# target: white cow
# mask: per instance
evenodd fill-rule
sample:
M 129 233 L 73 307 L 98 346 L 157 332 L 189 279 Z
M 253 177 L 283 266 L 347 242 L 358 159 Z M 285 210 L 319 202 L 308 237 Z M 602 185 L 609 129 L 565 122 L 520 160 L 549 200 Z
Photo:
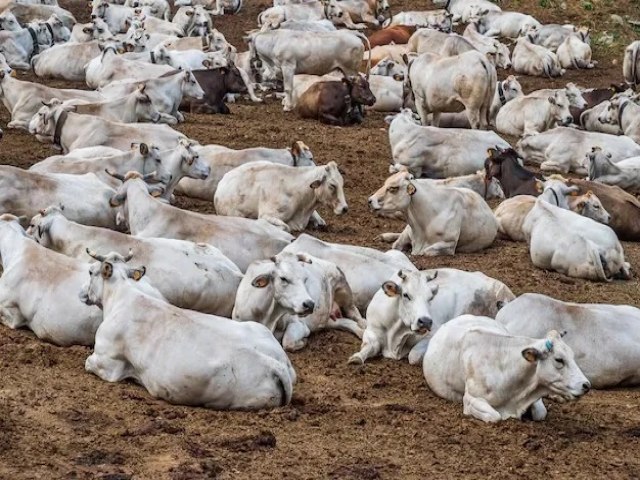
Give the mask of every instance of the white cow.
M 501 11 L 500 7 L 494 3 L 488 0 L 434 0 L 433 2 L 435 6 L 443 5 L 446 10 L 451 13 L 455 22 L 468 22 L 472 13 L 474 8 L 483 9 L 487 9 L 493 11 Z
M 358 246 L 333 243 L 328 243 L 306 234 L 301 234 L 298 238 L 285 248 L 283 252 L 297 253 L 301 252 L 333 263 L 343 272 L 352 291 L 354 303 L 359 310 L 365 312 L 374 295 L 381 285 L 399 270 L 416 271 L 416 267 L 411 262 L 404 253 L 397 250 L 391 250 L 383 252 L 370 248 Z
M 608 226 L 552 204 L 555 199 L 551 188 L 545 188 L 543 194 L 538 198 L 523 224 L 523 232 L 529 243 L 530 256 L 534 265 L 539 268 L 554 270 L 569 276 L 597 281 L 609 281 L 613 278 L 630 279 L 629 264 L 625 261 L 623 249 L 614 231 Z
M 348 331 L 362 338 L 363 330 L 366 324 L 354 303 L 351 290 L 342 271 L 333 263 L 301 253 L 296 254 L 288 252 L 281 253 L 269 260 L 255 262 L 250 265 L 238 289 L 232 318 L 239 320 L 251 320 L 260 322 L 267 327 L 282 344 L 286 351 L 295 351 L 304 348 L 311 333 L 325 329 L 339 329 Z
M 13 31 L 21 31 L 22 27 L 13 13 L 8 10 L 4 10 L 0 15 L 0 30 Z
M 527 293 L 517 298 L 498 313 L 496 321 L 514 335 L 537 337 L 544 335 L 544 331 L 555 329 L 567 332 L 563 339 L 574 352 L 576 362 L 594 388 L 634 387 L 640 384 L 640 332 L 638 328 L 640 320 L 640 309 L 631 306 L 623 305 L 568 303 L 539 294 Z
M 253 162 L 242 165 L 225 174 L 218 185 L 214 198 L 215 211 L 220 215 L 262 219 L 288 232 L 304 230 L 311 220 L 314 226 L 326 226 L 325 222 L 314 212 L 320 206 L 331 208 L 336 215 L 344 215 L 348 209 L 343 188 L 344 181 L 336 163 L 332 161 L 325 166 L 299 167 L 291 167 L 270 162 Z M 279 187 L 274 191 L 274 184 Z
M 561 66 L 557 55 L 553 52 L 541 46 L 535 44 L 531 42 L 531 36 L 527 35 L 519 38 L 518 39 L 512 53 L 512 64 L 515 72 L 533 76 L 539 76 L 556 77 L 564 75 L 565 71 Z
M 65 43 L 56 45 L 43 51 L 31 59 L 31 65 L 36 75 L 43 78 L 55 78 L 73 81 L 86 81 L 86 76 L 85 67 L 88 62 L 102 54 L 103 42 L 96 40 L 85 42 L 76 42 L 72 41 Z M 115 40 L 110 40 L 118 50 L 124 50 L 126 43 Z
M 589 29 L 586 27 L 577 28 L 573 25 L 569 24 L 565 25 L 553 24 L 546 24 L 537 28 L 532 34 L 532 41 L 536 44 L 555 52 L 567 37 L 571 36 L 575 36 L 584 43 L 590 44 Z
M 114 36 L 109 29 L 108 25 L 100 18 L 94 18 L 91 22 L 82 24 L 79 23 L 73 26 L 69 40 L 69 42 L 80 43 L 85 43 L 94 40 L 104 41 L 109 40 L 114 40 Z
M 472 11 L 470 21 L 474 23 L 479 33 L 491 37 L 519 38 L 523 33 L 532 29 L 535 30 L 542 26 L 540 22 L 530 15 L 512 11 L 508 12 L 478 8 Z
M 28 327 L 38 338 L 62 346 L 77 345 L 93 345 L 96 330 L 102 320 L 102 313 L 98 308 L 85 305 L 79 299 L 78 292 L 86 282 L 87 263 L 82 260 L 77 260 L 41 247 L 28 236 L 20 225 L 18 217 L 4 213 L 0 218 L 0 253 L 3 271 L 0 281 L 0 322 L 13 329 Z
M 540 98 L 546 98 L 560 92 L 565 94 L 569 103 L 569 106 L 574 107 L 581 110 L 586 108 L 588 104 L 583 95 L 583 91 L 572 82 L 566 84 L 565 88 L 555 89 L 538 89 L 528 94 L 527 97 Z
M 65 110 L 70 107 L 68 110 L 79 114 L 96 116 L 111 121 L 123 123 L 152 122 L 157 123 L 160 119 L 160 114 L 154 107 L 149 97 L 145 92 L 145 86 L 143 85 L 132 93 L 117 99 L 106 99 L 102 101 L 93 103 L 88 103 L 83 100 L 79 101 L 75 99 L 60 103 Z M 56 98 L 50 102 L 51 106 L 59 102 Z
M 217 249 L 208 244 L 161 238 L 141 238 L 101 228 L 81 225 L 66 219 L 63 211 L 55 207 L 48 207 L 32 219 L 30 225 L 30 233 L 39 244 L 62 254 L 82 260 L 86 259 L 86 249 L 123 252 L 134 251 L 137 259 L 145 264 L 149 280 L 171 304 L 179 307 L 227 317 L 231 316 L 236 292 L 243 275 L 237 267 Z M 180 275 L 176 275 L 176 269 L 180 270 Z
M 346 17 L 338 1 L 332 0 L 318 1 L 310 1 L 298 4 L 290 4 L 274 6 L 266 9 L 261 12 L 258 17 L 258 25 L 262 31 L 266 31 L 279 28 L 281 24 L 287 21 L 303 21 L 308 22 L 315 21 L 328 20 L 334 23 L 340 23 L 349 28 L 363 29 L 367 28 L 365 24 L 354 24 L 350 17 Z
M 54 14 L 61 20 L 66 28 L 70 30 L 77 22 L 73 15 L 69 11 L 57 6 L 40 4 L 41 5 L 30 5 L 17 3 L 13 3 L 7 10 L 11 12 L 17 19 L 20 24 L 23 25 L 36 21 L 43 21 L 50 18 Z
M 106 0 L 97 0 L 92 3 L 91 19 L 100 18 L 108 25 L 110 31 L 114 34 L 118 34 L 127 32 L 133 20 L 134 14 L 135 14 L 134 9 L 123 5 L 114 4 L 110 3 Z
M 504 44 L 494 38 L 485 36 L 478 32 L 476 25 L 472 23 L 469 23 L 463 33 L 463 37 L 468 41 L 478 50 L 487 55 L 495 52 L 496 67 L 507 69 L 511 68 L 511 61 L 509 48 Z
M 385 28 L 396 25 L 414 26 L 424 28 L 428 28 L 448 32 L 452 31 L 452 19 L 453 15 L 449 12 L 445 10 L 427 10 L 425 11 L 406 11 L 396 14 L 391 19 L 387 19 L 383 24 Z
M 291 235 L 265 221 L 223 216 L 207 215 L 176 208 L 153 198 L 154 190 L 146 184 L 139 174 L 130 172 L 115 196 L 111 197 L 110 204 L 121 209 L 120 214 L 128 225 L 132 235 L 147 237 L 172 238 L 210 244 L 219 249 L 244 272 L 252 261 L 271 257 L 279 252 L 294 239 Z
M 497 223 L 490 208 L 478 193 L 465 188 L 455 188 L 420 184 L 413 181 L 413 177 L 408 171 L 401 171 L 389 177 L 381 188 L 368 199 L 369 205 L 374 212 L 381 214 L 394 214 L 401 211 L 408 220 L 408 225 L 400 235 L 387 234 L 382 238 L 395 239 L 394 248 L 402 250 L 410 246 L 414 255 L 436 256 L 441 255 L 453 255 L 457 252 L 474 252 L 489 247 L 493 242 L 497 233 Z
M 30 59 L 40 51 L 40 45 L 48 47 L 54 44 L 55 40 L 60 39 L 64 41 L 69 38 L 70 34 L 69 30 L 63 26 L 61 21 L 56 17 L 55 22 L 50 20 L 46 22 L 34 22 L 27 25 L 27 27 L 16 31 L 8 31 L 4 30 L 0 31 L 0 49 L 9 65 L 13 68 L 23 70 L 30 70 Z M 52 28 L 53 35 L 50 33 L 49 28 Z M 53 30 L 55 24 L 55 30 Z
M 592 69 L 599 63 L 596 61 L 592 61 L 592 51 L 590 45 L 584 42 L 575 35 L 570 35 L 562 42 L 558 48 L 557 53 L 558 58 L 562 67 L 566 69 L 572 68 L 577 69 Z
M 614 163 L 611 159 L 612 157 L 610 153 L 601 149 L 594 149 L 592 152 L 588 153 L 585 159 L 589 173 L 588 179 L 609 185 L 614 185 L 634 193 L 640 193 L 640 156 L 633 157 Z
M 476 51 L 470 51 L 457 56 L 443 58 L 437 55 L 427 53 L 421 55 L 409 63 L 406 81 L 412 90 L 417 111 L 421 118 L 423 125 L 439 126 L 440 112 L 459 112 L 464 107 L 472 129 L 486 129 L 489 125 L 489 114 L 495 93 L 497 76 L 495 68 L 484 55 Z M 430 113 L 434 118 L 429 123 Z
M 451 177 L 444 179 L 418 179 L 414 180 L 419 184 L 438 186 L 461 188 L 467 188 L 481 195 L 485 200 L 498 199 L 504 199 L 505 195 L 497 178 L 493 177 L 488 181 L 486 179 L 486 170 L 480 170 L 475 173 L 463 176 Z
M 344 15 L 338 19 L 340 24 L 349 25 L 357 21 L 376 26 L 380 26 L 384 18 L 384 14 L 390 12 L 390 6 L 388 0 L 338 0 L 338 4 Z
M 546 419 L 547 411 L 541 399 L 548 396 L 561 397 L 565 400 L 576 400 L 589 391 L 592 386 L 576 363 L 571 349 L 563 340 L 557 331 L 551 330 L 542 338 L 519 337 L 511 335 L 506 329 L 491 318 L 464 315 L 450 321 L 434 334 L 423 362 L 423 372 L 429 388 L 440 397 L 463 404 L 463 413 L 486 422 L 496 422 L 512 418 L 520 418 L 530 409 L 533 420 L 540 421 Z
M 400 114 L 393 117 L 389 128 L 389 138 L 392 154 L 392 161 L 396 169 L 400 166 L 406 166 L 412 174 L 417 177 L 425 176 L 433 178 L 443 178 L 474 173 L 483 168 L 487 149 L 497 147 L 508 148 L 509 144 L 492 131 L 488 131 L 461 129 L 445 129 L 421 126 L 409 109 L 404 109 Z
M 640 156 L 640 146 L 628 137 L 611 135 L 593 132 L 589 132 L 567 127 L 558 127 L 542 133 L 521 139 L 517 145 L 518 152 L 526 161 L 540 165 L 541 170 L 548 172 L 556 172 L 565 173 L 572 171 L 585 176 L 587 172 L 583 165 L 585 155 L 595 147 L 599 147 L 611 153 L 614 162 L 635 156 Z
M 632 139 L 637 143 L 640 143 L 640 106 L 629 98 L 623 95 L 611 97 L 608 108 L 601 113 L 599 117 L 600 122 L 619 126 L 624 135 Z
M 507 103 L 498 111 L 495 122 L 497 130 L 502 134 L 517 136 L 530 136 L 549 129 L 557 124 L 568 125 L 574 121 L 569 109 L 569 101 L 564 91 L 558 91 L 552 95 L 545 98 L 527 96 L 516 98 Z
M 626 83 L 631 87 L 637 87 L 640 83 L 640 39 L 631 43 L 625 50 L 623 64 L 623 73 Z
M 595 132 L 606 133 L 612 135 L 622 135 L 623 133 L 620 127 L 617 123 L 613 124 L 605 123 L 601 122 L 599 117 L 609 108 L 610 101 L 606 100 L 593 107 L 582 112 L 580 116 L 580 126 L 588 131 Z
M 152 396 L 164 399 L 175 404 L 196 405 L 219 409 L 254 409 L 286 405 L 291 399 L 293 386 L 296 380 L 295 372 L 284 351 L 266 328 L 253 322 L 242 323 L 219 317 L 174 307 L 165 301 L 160 293 L 143 279 L 146 268 L 129 268 L 120 255 L 114 253 L 104 256 L 92 252 L 92 256 L 100 262 L 91 266 L 89 286 L 81 292 L 87 304 L 99 305 L 103 307 L 104 319 L 97 332 L 94 351 L 85 361 L 85 369 L 110 383 L 130 378 L 143 385 Z
M 368 359 L 381 354 L 385 357 L 399 360 L 408 356 L 411 364 L 419 364 L 428 346 L 429 338 L 425 330 L 435 331 L 451 319 L 463 314 L 487 315 L 493 317 L 503 305 L 516 297 L 504 284 L 479 272 L 468 272 L 447 268 L 417 272 L 400 270 L 379 288 L 367 310 L 367 326 L 364 333 L 361 350 L 349 359 L 349 363 L 363 363 Z

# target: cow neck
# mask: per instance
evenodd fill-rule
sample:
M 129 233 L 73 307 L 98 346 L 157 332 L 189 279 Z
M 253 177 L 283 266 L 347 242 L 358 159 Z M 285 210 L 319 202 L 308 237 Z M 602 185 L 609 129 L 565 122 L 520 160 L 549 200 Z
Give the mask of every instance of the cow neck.
M 152 219 L 157 216 L 156 210 L 162 206 L 159 200 L 155 199 L 148 191 L 146 185 L 143 180 L 139 179 L 133 181 L 129 180 L 131 184 L 127 186 L 127 193 L 124 208 L 130 231 L 133 236 L 143 230 Z
M 62 215 L 58 215 L 51 220 L 47 233 L 51 246 L 50 248 L 60 253 L 67 255 L 72 254 L 75 247 L 73 244 L 74 239 L 84 238 L 84 235 L 74 235 L 73 232 L 79 225 L 72 222 Z M 85 245 L 79 247 L 84 251 Z
M 499 99 L 503 107 L 507 102 L 504 92 L 504 81 L 500 82 L 498 82 L 498 91 Z
M 62 110 L 56 122 L 54 134 L 53 139 L 53 143 L 54 145 L 62 148 L 61 142 L 61 138 L 62 130 L 65 124 L 68 117 L 68 113 L 66 110 Z
M 627 99 L 626 101 L 619 105 L 618 112 L 618 125 L 619 125 L 621 129 L 623 129 L 622 124 L 622 120 L 624 112 L 628 105 L 632 101 Z
M 48 31 L 51 36 L 51 44 L 49 45 L 53 45 L 55 42 L 55 37 L 52 26 L 48 23 L 45 23 L 45 25 Z
M 30 57 L 30 59 L 34 56 L 40 53 L 40 49 L 38 40 L 36 32 L 34 31 L 32 27 L 27 27 L 27 30 L 30 35 L 31 39 L 32 39 L 33 47 Z
M 28 245 L 25 239 L 27 238 L 23 233 L 22 235 L 11 227 L 9 223 L 7 223 L 0 228 L 0 254 L 2 266 L 5 271 L 12 263 L 21 261 L 20 257 L 24 252 Z
M 414 226 L 419 225 L 418 231 L 424 231 L 424 221 L 432 216 L 427 214 L 425 210 L 436 210 L 431 206 L 435 204 L 430 197 L 430 188 L 417 185 L 414 183 L 416 189 L 415 193 L 411 196 L 411 200 L 406 212 L 407 223 Z

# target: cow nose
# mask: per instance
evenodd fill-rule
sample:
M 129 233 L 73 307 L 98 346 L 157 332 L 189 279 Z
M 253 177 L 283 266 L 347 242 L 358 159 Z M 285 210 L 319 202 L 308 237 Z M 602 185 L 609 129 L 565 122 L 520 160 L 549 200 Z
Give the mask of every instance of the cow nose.
M 303 307 L 305 310 L 305 312 L 313 312 L 313 311 L 315 308 L 315 303 L 312 301 L 306 300 L 308 301 L 303 302 Z
M 591 388 L 591 386 L 590 382 L 586 382 L 582 384 L 582 389 L 585 394 L 589 392 Z
M 432 326 L 432 319 L 428 317 L 419 317 L 417 321 L 417 325 L 418 325 L 420 329 L 428 329 L 430 330 Z
M 93 14 L 91 15 L 91 19 L 95 20 L 97 17 L 97 15 Z
M 340 215 L 346 214 L 348 211 L 348 206 L 347 205 L 343 206 L 340 210 Z

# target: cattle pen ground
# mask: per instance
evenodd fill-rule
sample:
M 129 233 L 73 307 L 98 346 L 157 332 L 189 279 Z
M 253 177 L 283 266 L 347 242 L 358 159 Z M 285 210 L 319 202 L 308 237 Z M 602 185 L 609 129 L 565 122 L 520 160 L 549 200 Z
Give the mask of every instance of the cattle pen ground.
M 489 426 L 462 416 L 462 406 L 438 398 L 427 389 L 420 369 L 401 362 L 379 359 L 357 367 L 345 363 L 359 347 L 359 341 L 350 334 L 331 332 L 314 335 L 307 349 L 290 355 L 300 378 L 289 407 L 259 412 L 219 412 L 171 405 L 151 398 L 142 387 L 129 383 L 109 384 L 83 371 L 90 348 L 61 348 L 38 341 L 31 333 L 0 327 L 0 479 L 208 479 L 327 478 L 360 480 L 438 478 L 640 478 L 640 390 L 596 391 L 574 404 L 549 403 L 549 417 L 542 423 L 511 421 Z M 292 113 L 283 113 L 279 102 L 270 98 L 265 105 L 244 103 L 231 105 L 232 116 L 189 115 L 179 130 L 204 144 L 215 143 L 241 149 L 255 146 L 284 147 L 299 139 L 309 144 L 319 164 L 335 160 L 345 171 L 345 190 L 351 210 L 344 218 L 321 212 L 330 226 L 317 236 L 326 240 L 387 249 L 375 236 L 386 231 L 400 231 L 401 222 L 372 216 L 365 201 L 386 179 L 390 154 L 383 114 L 369 115 L 361 127 L 337 128 L 299 119 Z M 507 284 L 515 293 L 540 292 L 567 301 L 622 303 L 640 307 L 639 278 L 629 282 L 593 283 L 533 268 L 525 244 L 499 241 L 481 253 L 432 258 L 412 258 L 420 268 L 445 267 L 479 270 Z M 530 13 L 543 22 L 587 24 L 596 29 L 595 39 L 606 29 L 616 43 L 610 47 L 596 46 L 594 58 L 601 63 L 595 71 L 571 71 L 559 80 L 519 78 L 526 92 L 575 80 L 580 86 L 603 87 L 620 80 L 623 45 L 637 33 L 610 20 L 612 12 L 640 19 L 640 5 L 637 0 L 566 0 L 566 4 L 549 0 L 504 0 L 502 8 Z M 26 167 L 52 154 L 52 150 L 27 134 L 6 129 L 0 148 L 0 163 Z M 242 51 L 242 33 L 255 27 L 255 19 L 268 0 L 247 0 L 239 17 L 224 17 L 215 25 Z M 391 0 L 392 10 L 434 8 L 429 0 Z M 640 275 L 640 244 L 624 243 L 625 252 L 636 273 Z M 89 17 L 86 3 L 61 1 L 83 22 Z M 180 206 L 210 213 L 213 205 L 179 199 Z M 2 108 L 0 125 L 5 128 L 9 114 Z M 83 87 L 62 82 L 47 82 L 53 86 Z M 19 78 L 34 79 L 21 72 Z

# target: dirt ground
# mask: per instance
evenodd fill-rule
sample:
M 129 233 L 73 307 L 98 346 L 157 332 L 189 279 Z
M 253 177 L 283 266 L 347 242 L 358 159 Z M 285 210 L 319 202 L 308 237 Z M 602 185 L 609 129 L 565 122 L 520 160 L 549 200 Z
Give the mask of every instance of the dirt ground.
M 31 333 L 0 327 L 0 478 L 7 479 L 263 479 L 274 478 L 297 479 L 325 478 L 347 480 L 442 478 L 640 478 L 640 392 L 636 390 L 596 391 L 574 404 L 549 404 L 549 418 L 543 423 L 512 421 L 490 426 L 462 416 L 462 407 L 439 399 L 426 388 L 420 369 L 401 362 L 379 359 L 356 368 L 345 363 L 359 347 L 358 340 L 348 334 L 328 332 L 315 335 L 306 349 L 291 356 L 299 377 L 291 406 L 263 412 L 221 412 L 175 406 L 151 398 L 142 387 L 129 383 L 109 384 L 83 371 L 90 348 L 60 348 L 38 341 Z M 231 105 L 232 116 L 190 116 L 179 130 L 204 144 L 215 143 L 240 148 L 255 146 L 284 147 L 300 139 L 308 144 L 321 164 L 335 159 L 346 172 L 345 187 L 351 210 L 342 219 L 323 211 L 329 230 L 317 234 L 323 239 L 385 249 L 375 236 L 402 228 L 401 222 L 375 217 L 367 210 L 366 198 L 385 181 L 390 154 L 383 114 L 372 114 L 361 127 L 343 128 L 328 127 L 282 112 L 280 104 L 272 99 L 264 105 L 244 103 Z M 639 280 L 601 284 L 572 279 L 532 267 L 525 244 L 500 241 L 482 253 L 414 260 L 421 268 L 454 267 L 471 271 L 479 270 L 506 283 L 515 293 L 540 292 L 568 301 L 623 303 L 640 306 Z M 593 10 L 584 10 L 584 2 L 567 0 L 567 10 L 555 6 L 555 1 L 504 1 L 503 8 L 533 13 L 542 21 L 585 23 L 602 30 L 610 28 L 610 12 L 640 17 L 638 1 L 592 1 Z M 552 81 L 520 77 L 525 91 L 575 80 L 580 86 L 605 86 L 620 80 L 621 46 L 596 50 L 599 69 L 568 73 L 564 78 Z M 24 133 L 6 130 L 0 149 L 0 163 L 26 167 L 52 154 L 51 149 Z M 216 26 L 242 50 L 241 34 L 254 27 L 256 16 L 267 0 L 246 0 L 241 16 L 221 18 Z M 393 10 L 433 8 L 428 0 L 393 0 Z M 636 272 L 640 271 L 640 245 L 625 242 L 625 252 Z M 63 2 L 81 20 L 88 18 L 86 4 Z M 211 205 L 180 199 L 180 206 L 212 212 Z M 0 125 L 6 127 L 9 115 L 2 109 Z M 48 82 L 57 86 L 71 86 L 58 82 Z

